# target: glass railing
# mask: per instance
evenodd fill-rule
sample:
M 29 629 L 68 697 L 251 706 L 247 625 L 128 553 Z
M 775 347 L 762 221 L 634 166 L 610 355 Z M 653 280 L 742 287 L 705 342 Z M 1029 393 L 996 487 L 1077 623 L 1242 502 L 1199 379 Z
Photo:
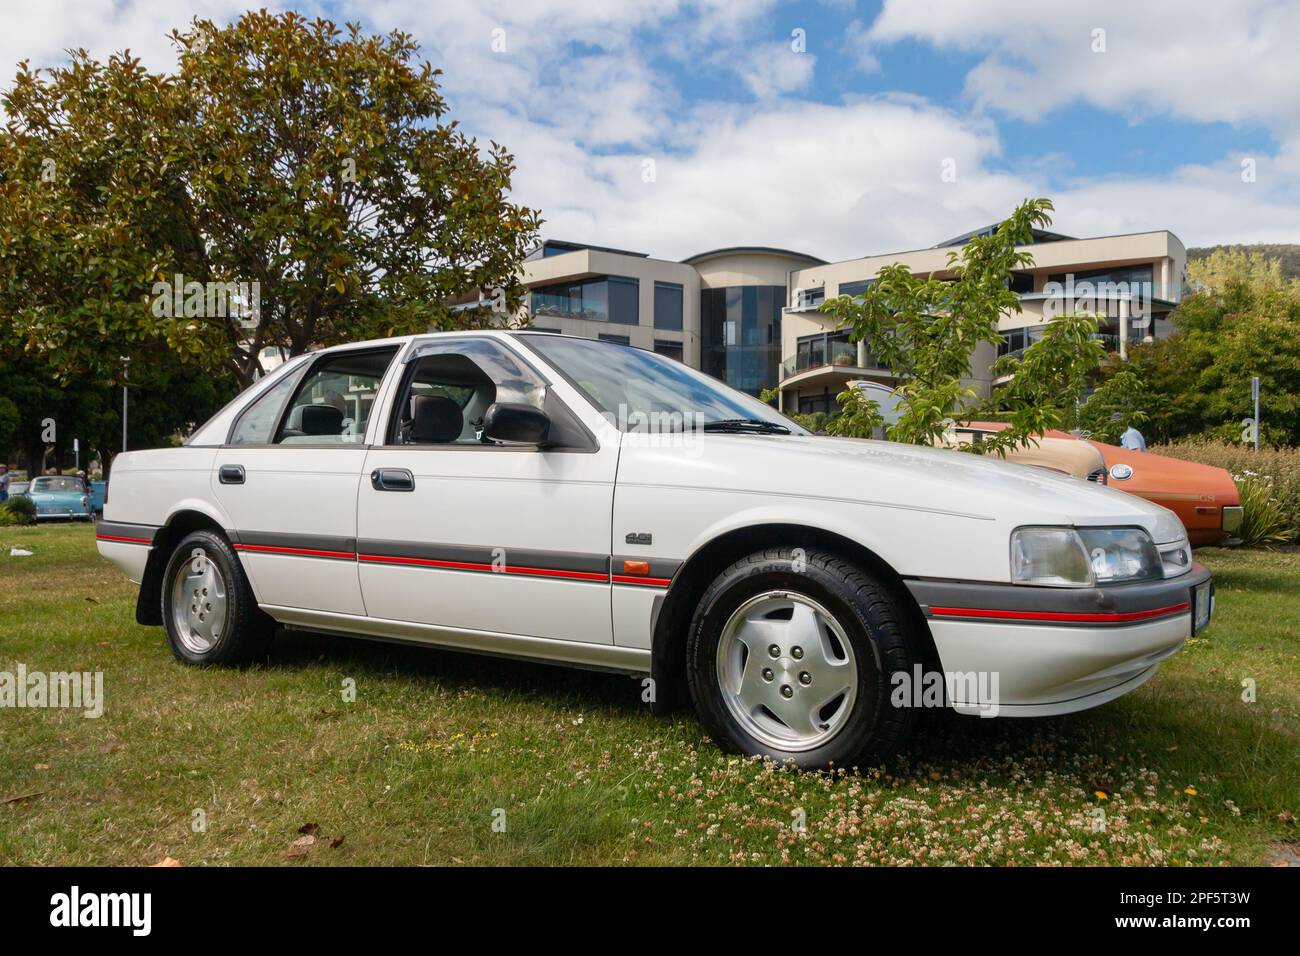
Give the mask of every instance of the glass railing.
M 859 367 L 857 345 L 849 342 L 832 340 L 820 342 L 818 348 L 798 352 L 782 361 L 782 378 L 787 377 L 810 369 L 822 367 Z M 875 367 L 873 358 L 868 352 L 865 367 Z

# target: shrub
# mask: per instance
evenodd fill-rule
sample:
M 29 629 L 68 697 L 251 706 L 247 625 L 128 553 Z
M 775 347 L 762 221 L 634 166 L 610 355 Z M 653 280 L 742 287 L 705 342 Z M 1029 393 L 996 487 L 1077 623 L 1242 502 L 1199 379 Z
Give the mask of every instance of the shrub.
M 1150 452 L 1224 468 L 1235 477 L 1245 506 L 1247 493 L 1245 484 L 1252 479 L 1260 479 L 1268 484 L 1268 497 L 1274 500 L 1288 534 L 1283 540 L 1291 540 L 1300 535 L 1300 448 L 1290 447 L 1254 449 L 1244 445 L 1218 441 L 1190 441 L 1149 447 Z M 1247 510 L 1246 521 L 1251 520 Z
M 1247 545 L 1288 542 L 1296 537 L 1296 529 L 1289 524 L 1279 501 L 1272 493 L 1272 482 L 1266 478 L 1243 476 L 1236 481 L 1244 510 L 1243 521 L 1237 535 Z
M 0 525 L 22 525 L 35 523 L 36 517 L 36 506 L 33 500 L 25 496 L 11 496 L 0 507 Z

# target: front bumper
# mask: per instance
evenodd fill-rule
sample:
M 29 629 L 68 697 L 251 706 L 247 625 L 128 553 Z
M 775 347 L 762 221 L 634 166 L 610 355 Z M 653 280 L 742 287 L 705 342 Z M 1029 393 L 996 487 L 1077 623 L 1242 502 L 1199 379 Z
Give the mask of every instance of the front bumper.
M 1204 565 L 1194 564 L 1192 571 L 1175 579 L 1091 588 L 1070 589 L 912 579 L 905 582 L 925 614 L 947 679 L 949 705 L 960 712 L 993 716 L 1039 716 L 1068 713 L 1097 706 L 1136 688 L 1152 676 L 1159 662 L 1175 653 L 1193 632 L 1193 611 L 1199 601 L 1209 601 L 1204 618 L 1212 608 L 1213 581 Z M 951 675 L 982 675 L 979 683 Z M 979 695 L 966 690 L 981 687 Z

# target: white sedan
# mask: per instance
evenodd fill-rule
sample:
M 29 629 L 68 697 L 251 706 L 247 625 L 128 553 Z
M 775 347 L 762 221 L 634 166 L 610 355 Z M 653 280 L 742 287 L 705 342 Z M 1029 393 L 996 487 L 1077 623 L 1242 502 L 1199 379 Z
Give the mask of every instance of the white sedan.
M 140 584 L 137 620 L 164 627 L 174 655 L 190 664 L 225 664 L 264 658 L 275 626 L 409 642 L 644 675 L 644 695 L 660 713 L 687 696 L 723 748 L 814 767 L 876 761 L 898 747 L 925 705 L 991 717 L 1060 714 L 1100 705 L 1142 685 L 1211 615 L 1211 575 L 1192 560 L 1182 525 L 1171 512 L 1129 495 L 1075 479 L 955 451 L 812 436 L 765 405 L 673 360 L 635 348 L 553 334 L 492 331 L 425 335 L 347 345 L 296 357 L 242 394 L 177 448 L 123 453 L 114 461 L 98 549 Z

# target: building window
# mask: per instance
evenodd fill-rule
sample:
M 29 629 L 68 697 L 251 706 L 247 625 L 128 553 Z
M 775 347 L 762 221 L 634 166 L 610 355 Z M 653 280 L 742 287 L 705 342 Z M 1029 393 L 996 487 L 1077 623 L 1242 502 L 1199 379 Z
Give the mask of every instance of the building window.
M 630 345 L 630 336 L 617 335 L 601 333 L 597 336 L 599 340 L 616 344 L 625 345 Z
M 876 280 L 872 279 L 859 280 L 845 283 L 838 284 L 838 295 L 854 297 L 864 294 L 869 287 L 875 284 Z
M 683 351 L 683 343 L 679 341 L 662 340 L 656 339 L 654 343 L 654 351 L 658 354 L 671 358 L 679 362 L 684 362 Z
M 820 395 L 800 395 L 798 399 L 798 414 L 828 413 L 839 410 L 838 403 L 834 401 L 827 391 Z
M 656 281 L 654 285 L 654 325 L 656 329 L 681 331 L 683 327 L 683 285 Z
M 825 286 L 816 287 L 797 290 L 798 294 L 794 304 L 796 308 L 813 308 L 819 305 L 824 301 L 825 295 Z
M 531 289 L 530 306 L 533 315 L 591 320 L 634 325 L 639 323 L 639 280 L 627 277 L 611 276 L 563 283 Z
M 1048 281 L 1065 285 L 1067 275 L 1072 275 L 1076 286 L 1085 282 L 1091 284 L 1094 290 L 1104 283 L 1123 283 L 1130 287 L 1135 286 L 1149 288 L 1153 281 L 1153 265 L 1141 265 L 1096 269 L 1070 273 L 1049 274 Z
M 791 374 L 825 365 L 852 367 L 857 365 L 857 345 L 849 340 L 849 330 L 843 330 L 831 333 L 818 333 L 797 339 L 793 367 L 787 367 L 786 373 Z M 869 367 L 873 360 L 868 360 Z
M 704 371 L 738 389 L 754 395 L 777 383 L 780 367 L 781 315 L 786 293 L 785 286 L 738 286 L 701 290 L 701 366 Z
M 1010 290 L 1018 294 L 1030 294 L 1034 292 L 1034 277 L 1032 273 L 1012 273 L 1010 284 Z
M 612 276 L 608 278 L 609 318 L 610 323 L 633 325 L 639 324 L 639 280 L 634 278 L 618 277 Z

